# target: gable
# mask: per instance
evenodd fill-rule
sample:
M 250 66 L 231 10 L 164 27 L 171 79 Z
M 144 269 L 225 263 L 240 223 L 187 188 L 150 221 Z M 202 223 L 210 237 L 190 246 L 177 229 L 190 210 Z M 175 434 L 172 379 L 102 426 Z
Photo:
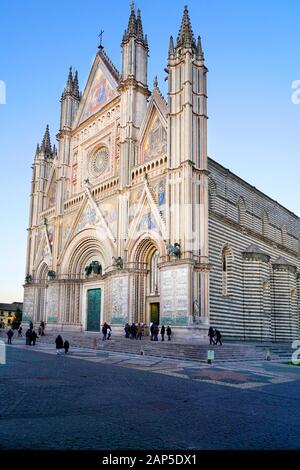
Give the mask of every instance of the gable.
M 156 109 L 154 108 L 151 114 L 151 116 L 142 141 L 141 150 L 141 161 L 148 161 L 165 155 L 167 151 L 167 132 L 165 127 L 160 118 Z
M 103 107 L 117 96 L 118 96 L 117 87 L 117 82 L 110 72 L 101 57 L 97 54 L 86 86 L 78 113 L 79 116 L 77 125 L 86 120 L 91 116 L 99 111 Z

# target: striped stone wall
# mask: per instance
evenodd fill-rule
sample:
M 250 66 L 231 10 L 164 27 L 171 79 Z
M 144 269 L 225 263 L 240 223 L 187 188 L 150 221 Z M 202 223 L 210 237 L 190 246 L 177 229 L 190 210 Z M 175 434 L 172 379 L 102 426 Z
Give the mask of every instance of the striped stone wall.
M 211 267 L 210 280 L 210 321 L 212 326 L 220 328 L 225 337 L 256 340 L 291 340 L 299 337 L 299 314 L 300 280 L 298 275 L 300 268 L 299 243 L 300 219 L 289 211 L 219 165 L 210 159 L 210 202 L 209 225 L 209 250 Z M 222 257 L 224 250 L 227 254 L 227 271 L 226 278 L 227 288 L 224 292 L 224 277 Z

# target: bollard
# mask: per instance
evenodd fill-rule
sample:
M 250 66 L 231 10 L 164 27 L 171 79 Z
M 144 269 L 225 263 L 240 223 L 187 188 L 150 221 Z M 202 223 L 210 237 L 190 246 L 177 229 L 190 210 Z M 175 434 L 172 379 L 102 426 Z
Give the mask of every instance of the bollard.
M 214 351 L 208 350 L 207 353 L 207 362 L 208 364 L 212 364 L 214 360 Z

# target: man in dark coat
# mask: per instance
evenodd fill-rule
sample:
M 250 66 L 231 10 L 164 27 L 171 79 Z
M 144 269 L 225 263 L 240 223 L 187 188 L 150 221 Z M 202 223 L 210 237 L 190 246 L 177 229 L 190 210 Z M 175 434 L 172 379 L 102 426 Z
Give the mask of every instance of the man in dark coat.
M 171 339 L 172 331 L 169 325 L 166 330 L 166 332 L 168 337 L 168 341 L 172 340 Z
M 157 321 L 154 325 L 154 341 L 158 341 L 159 327 Z
M 211 327 L 210 326 L 208 333 L 208 335 L 210 339 L 210 345 L 215 344 L 214 338 L 215 334 L 215 332 L 213 328 Z
M 161 330 L 160 334 L 161 332 L 161 341 L 164 341 L 165 332 L 166 330 L 164 325 L 162 325 Z
M 33 330 L 31 331 L 30 340 L 30 344 L 32 343 L 33 346 L 35 346 L 37 337 L 37 332 L 36 334 L 35 330 Z
M 61 335 L 58 335 L 55 341 L 56 346 L 57 354 L 61 354 L 61 351 L 63 348 L 64 343 L 62 338 Z
M 12 341 L 11 340 L 14 335 L 14 333 L 12 329 L 11 329 L 7 332 L 8 340 L 8 344 L 12 344 Z
M 215 344 L 217 345 L 219 342 L 222 347 L 222 340 L 221 342 L 222 335 L 220 331 L 216 329 L 215 332 L 216 340 Z
M 102 339 L 104 342 L 107 338 L 107 334 L 108 326 L 106 322 L 105 322 L 102 328 L 102 335 L 103 335 Z

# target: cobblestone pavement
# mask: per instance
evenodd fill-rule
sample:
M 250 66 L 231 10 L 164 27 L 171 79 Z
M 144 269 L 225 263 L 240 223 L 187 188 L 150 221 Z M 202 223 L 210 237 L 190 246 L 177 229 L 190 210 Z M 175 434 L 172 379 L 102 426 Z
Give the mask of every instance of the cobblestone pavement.
M 70 355 L 57 356 L 53 346 L 44 344 L 35 349 L 18 342 L 7 348 L 7 364 L 0 366 L 0 449 L 74 449 L 78 450 L 127 449 L 163 450 L 168 449 L 300 449 L 300 368 L 274 363 L 231 363 L 220 366 L 210 366 L 190 361 L 171 361 L 167 359 L 140 357 L 127 354 L 110 353 L 80 348 L 70 351 Z

